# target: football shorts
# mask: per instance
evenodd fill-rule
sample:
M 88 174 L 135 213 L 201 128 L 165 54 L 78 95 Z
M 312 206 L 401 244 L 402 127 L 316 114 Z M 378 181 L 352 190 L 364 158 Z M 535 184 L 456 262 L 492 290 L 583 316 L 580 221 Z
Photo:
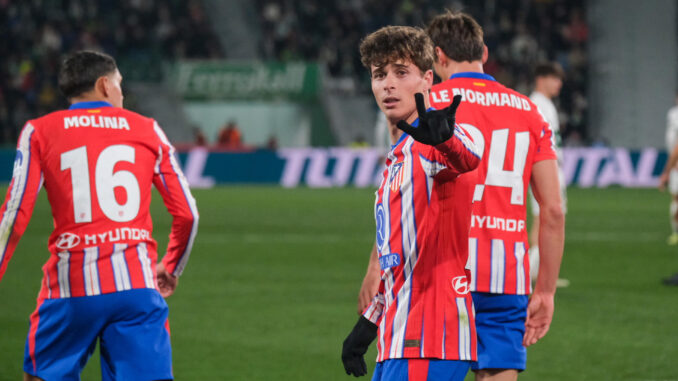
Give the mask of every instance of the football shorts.
M 674 195 L 678 195 L 678 170 L 674 169 L 672 169 L 669 174 L 668 191 L 669 189 L 670 194 Z
M 391 359 L 377 363 L 375 369 L 372 381 L 463 381 L 470 368 L 471 362 L 467 361 L 448 360 L 418 358 L 414 359 Z
M 149 380 L 172 379 L 171 352 L 168 322 L 168 307 L 161 295 L 155 289 L 135 289 L 125 291 L 93 296 L 41 300 L 31 317 L 25 351 L 24 372 L 46 380 L 80 380 L 80 373 L 94 350 L 98 338 L 100 342 L 102 380 Z
M 475 370 L 486 369 L 515 369 L 521 371 L 525 369 L 527 352 L 522 343 L 525 330 L 525 321 L 527 314 L 528 295 L 509 295 L 473 292 L 472 294 L 475 311 L 478 346 L 477 361 L 472 363 L 471 368 Z

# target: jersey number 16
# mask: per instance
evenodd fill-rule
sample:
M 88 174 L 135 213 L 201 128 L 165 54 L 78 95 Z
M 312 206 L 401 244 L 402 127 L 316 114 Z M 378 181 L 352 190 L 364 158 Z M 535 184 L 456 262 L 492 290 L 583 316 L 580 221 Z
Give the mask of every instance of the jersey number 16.
M 116 222 L 128 222 L 136 217 L 140 208 L 140 187 L 137 179 L 132 172 L 125 170 L 114 171 L 115 165 L 121 161 L 135 163 L 135 152 L 133 147 L 126 145 L 111 145 L 101 151 L 97 159 L 94 174 L 94 181 L 98 203 L 105 216 Z M 88 162 L 87 147 L 82 146 L 61 154 L 61 171 L 70 169 L 75 223 L 81 223 L 92 222 L 92 205 L 90 187 L 90 175 Z M 126 193 L 126 200 L 122 205 L 116 200 L 114 188 L 123 187 Z

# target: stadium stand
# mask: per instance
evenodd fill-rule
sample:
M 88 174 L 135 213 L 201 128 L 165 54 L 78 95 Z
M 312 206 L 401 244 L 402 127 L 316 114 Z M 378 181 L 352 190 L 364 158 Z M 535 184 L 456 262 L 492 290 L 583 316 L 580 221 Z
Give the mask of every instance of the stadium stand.
M 358 49 L 360 38 L 384 25 L 407 25 L 424 26 L 432 17 L 443 9 L 462 9 L 477 18 L 483 25 L 491 58 L 485 66 L 486 72 L 508 86 L 527 94 L 531 91 L 532 68 L 540 61 L 550 60 L 559 62 L 566 71 L 566 78 L 560 97 L 561 122 L 566 143 L 577 144 L 586 139 L 587 87 L 586 45 L 588 34 L 583 1 L 551 0 L 507 1 L 482 1 L 366 0 L 346 2 L 337 0 L 325 1 L 321 4 L 312 0 L 291 1 L 281 0 L 257 0 L 263 33 L 262 54 L 267 59 L 284 60 L 317 60 L 324 63 L 331 78 L 329 87 L 353 90 L 359 93 L 367 93 L 369 81 L 364 80 L 367 74 L 360 63 Z
M 65 102 L 59 94 L 56 86 L 58 65 L 62 54 L 81 49 L 94 49 L 104 51 L 116 57 L 126 80 L 156 78 L 161 75 L 162 60 L 189 58 L 212 58 L 223 57 L 223 51 L 206 18 L 204 8 L 200 1 L 123 0 L 114 2 L 102 0 L 36 0 L 23 2 L 0 1 L 0 61 L 0 143 L 13 144 L 20 129 L 27 120 L 65 106 Z
M 416 0 L 360 0 L 347 2 L 331 0 L 320 3 L 312 0 L 257 0 L 251 3 L 238 3 L 242 7 L 256 8 L 251 20 L 261 35 L 257 59 L 291 61 L 297 60 L 318 61 L 326 65 L 327 79 L 324 85 L 327 91 L 338 90 L 348 98 L 359 96 L 350 102 L 335 97 L 325 100 L 329 114 L 342 115 L 341 103 L 354 110 L 363 99 L 369 98 L 365 71 L 360 64 L 357 47 L 362 36 L 384 25 L 393 24 L 424 25 L 435 14 L 446 8 L 460 8 L 478 18 L 484 27 L 491 58 L 484 69 L 503 83 L 525 93 L 529 93 L 532 67 L 539 61 L 554 60 L 562 64 L 567 76 L 559 100 L 565 145 L 587 141 L 587 27 L 583 0 L 474 1 Z M 125 0 L 121 2 L 73 0 L 35 0 L 23 2 L 0 1 L 0 78 L 0 144 L 13 144 L 21 127 L 26 120 L 65 106 L 56 86 L 56 73 L 60 57 L 65 53 L 84 48 L 100 49 L 115 56 L 128 84 L 141 80 L 158 80 L 162 75 L 162 63 L 172 60 L 198 58 L 230 58 L 221 34 L 225 31 L 206 16 L 220 8 L 208 0 L 179 1 L 141 0 Z M 125 104 L 134 110 L 134 92 L 130 92 Z M 139 90 L 152 93 L 156 88 Z M 331 119 L 345 120 L 338 116 Z

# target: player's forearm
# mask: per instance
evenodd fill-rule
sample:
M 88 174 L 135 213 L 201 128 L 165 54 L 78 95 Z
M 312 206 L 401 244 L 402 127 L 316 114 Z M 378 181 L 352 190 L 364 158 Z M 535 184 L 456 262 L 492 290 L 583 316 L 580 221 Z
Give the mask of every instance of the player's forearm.
M 540 292 L 554 294 L 561 264 L 564 246 L 564 233 L 565 219 L 560 204 L 554 204 L 541 207 L 540 216 L 539 246 L 540 254 L 540 262 L 537 282 L 535 286 L 535 292 Z
M 445 159 L 447 165 L 451 166 L 457 173 L 464 173 L 474 170 L 480 163 L 479 149 L 472 140 L 468 137 L 464 131 L 456 126 L 452 137 L 446 141 L 435 146 L 435 149 L 439 151 Z
M 376 273 L 378 274 L 380 270 L 378 254 L 376 243 L 375 243 L 372 249 L 368 263 L 368 264 L 366 272 L 366 276 L 372 274 Z

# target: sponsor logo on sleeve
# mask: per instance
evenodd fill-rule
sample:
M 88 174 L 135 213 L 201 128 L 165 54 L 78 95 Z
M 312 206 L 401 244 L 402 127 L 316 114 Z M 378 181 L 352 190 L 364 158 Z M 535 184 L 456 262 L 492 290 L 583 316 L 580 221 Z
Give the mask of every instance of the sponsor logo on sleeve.
M 452 286 L 456 292 L 457 294 L 464 295 L 469 293 L 469 287 L 467 278 L 464 274 L 463 276 L 458 276 L 453 278 L 452 281 Z

